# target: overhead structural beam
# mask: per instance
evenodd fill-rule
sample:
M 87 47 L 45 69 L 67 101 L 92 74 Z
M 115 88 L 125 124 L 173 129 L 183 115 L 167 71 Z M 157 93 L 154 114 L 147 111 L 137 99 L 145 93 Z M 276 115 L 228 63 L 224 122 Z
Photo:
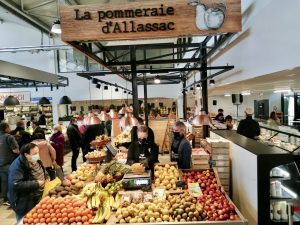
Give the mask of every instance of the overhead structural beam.
M 158 60 L 140 60 L 135 62 L 135 65 L 143 65 L 160 64 L 174 64 L 183 63 L 194 62 L 198 62 L 202 59 L 200 58 L 189 58 L 185 59 L 176 59 Z M 127 65 L 131 65 L 133 63 L 130 61 L 124 61 L 120 62 L 113 62 L 107 63 L 104 65 L 111 66 L 119 66 L 123 65 L 123 66 Z
M 51 0 L 43 2 L 42 2 L 35 5 L 29 8 L 23 10 L 30 12 L 28 11 L 31 11 L 38 8 L 45 6 L 52 3 L 54 3 L 58 0 Z
M 181 80 L 175 81 L 163 81 L 159 84 L 158 84 L 153 81 L 148 80 L 147 83 L 147 85 L 158 85 L 173 84 L 180 84 L 181 82 Z M 136 84 L 140 85 L 144 85 L 144 82 L 140 81 Z
M 134 45 L 137 50 L 142 49 L 170 49 L 175 48 L 173 49 L 182 48 L 190 48 L 201 47 L 201 43 L 193 43 L 187 44 L 189 43 L 183 44 L 165 43 L 159 43 L 157 44 L 148 44 Z M 129 50 L 129 46 L 127 45 L 115 45 L 113 46 L 104 46 L 105 48 L 101 51 L 112 51 L 125 50 Z
M 137 69 L 136 72 L 139 73 L 149 73 L 156 74 L 174 72 L 194 71 L 200 71 L 204 69 L 200 67 L 198 68 L 170 68 L 152 69 Z M 114 72 L 108 71 L 96 72 L 98 73 L 89 72 L 81 74 L 82 75 L 87 77 L 94 76 L 100 76 L 112 74 L 131 73 L 131 71 L 129 70 L 127 71 L 118 71 Z M 215 70 L 228 69 L 232 69 L 235 67 L 233 66 L 216 66 L 212 67 L 207 67 L 207 70 Z
M 5 0 L 1 0 L 0 2 L 0 6 L 8 10 L 16 16 L 23 20 L 27 22 L 38 29 L 47 34 L 49 34 L 50 28 L 44 23 L 40 21 L 39 21 L 21 10 L 18 6 L 11 1 Z

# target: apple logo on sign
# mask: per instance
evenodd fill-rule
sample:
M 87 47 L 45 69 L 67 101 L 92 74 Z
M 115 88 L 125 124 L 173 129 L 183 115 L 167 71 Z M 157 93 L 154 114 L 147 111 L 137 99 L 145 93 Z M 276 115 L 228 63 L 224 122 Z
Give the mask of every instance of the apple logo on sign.
M 204 4 L 200 3 L 199 2 L 196 6 L 196 25 L 198 29 L 202 30 L 215 29 L 219 29 L 223 24 L 225 19 L 225 15 L 226 7 L 225 3 L 218 3 L 215 8 L 211 8 L 207 9 L 207 8 Z

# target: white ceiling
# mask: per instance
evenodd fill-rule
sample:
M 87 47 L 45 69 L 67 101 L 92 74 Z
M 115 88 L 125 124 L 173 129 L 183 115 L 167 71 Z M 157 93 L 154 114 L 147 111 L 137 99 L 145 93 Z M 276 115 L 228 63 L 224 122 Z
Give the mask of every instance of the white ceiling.
M 214 87 L 209 87 L 209 96 L 224 95 L 225 93 L 232 94 L 238 94 L 244 91 L 249 91 L 253 93 L 273 92 L 275 90 L 291 89 L 293 91 L 300 91 L 300 66 L 295 68 L 289 69 L 257 77 L 251 79 L 245 80 L 239 82 L 223 85 L 219 87 L 217 83 Z

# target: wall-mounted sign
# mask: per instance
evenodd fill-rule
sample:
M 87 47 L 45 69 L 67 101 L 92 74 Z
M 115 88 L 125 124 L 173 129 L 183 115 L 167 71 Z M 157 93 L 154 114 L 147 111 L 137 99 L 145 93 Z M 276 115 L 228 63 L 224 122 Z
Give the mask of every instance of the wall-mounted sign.
M 0 92 L 0 104 L 3 104 L 5 99 L 10 95 L 14 96 L 15 97 L 19 100 L 20 103 L 30 103 L 31 97 L 31 92 Z
M 32 99 L 31 97 L 31 102 L 37 102 L 43 97 L 33 97 Z M 50 101 L 52 101 L 52 97 L 45 97 Z
M 195 0 L 152 0 L 148 1 L 131 2 L 115 4 L 95 4 L 87 5 L 65 6 L 60 7 L 60 17 L 62 32 L 62 40 L 67 42 L 70 41 L 92 41 L 115 40 L 121 40 L 147 38 L 157 38 L 194 35 L 204 35 L 233 32 L 237 32 L 241 31 L 241 4 L 240 0 L 200 0 L 195 2 Z M 196 4 L 187 4 L 192 1 Z

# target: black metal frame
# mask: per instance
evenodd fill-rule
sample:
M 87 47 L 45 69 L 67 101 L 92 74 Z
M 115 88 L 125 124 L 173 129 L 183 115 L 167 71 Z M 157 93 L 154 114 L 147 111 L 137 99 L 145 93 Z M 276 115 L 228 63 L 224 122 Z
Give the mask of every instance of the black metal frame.
M 69 79 L 66 77 L 58 75 L 58 83 L 56 84 L 47 83 L 40 81 L 31 80 L 27 79 L 12 77 L 8 76 L 0 75 L 0 88 L 35 88 L 50 87 L 52 91 L 54 86 L 55 87 L 57 88 L 60 87 L 65 87 L 69 85 Z M 6 78 L 5 80 L 1 80 L 1 78 Z

